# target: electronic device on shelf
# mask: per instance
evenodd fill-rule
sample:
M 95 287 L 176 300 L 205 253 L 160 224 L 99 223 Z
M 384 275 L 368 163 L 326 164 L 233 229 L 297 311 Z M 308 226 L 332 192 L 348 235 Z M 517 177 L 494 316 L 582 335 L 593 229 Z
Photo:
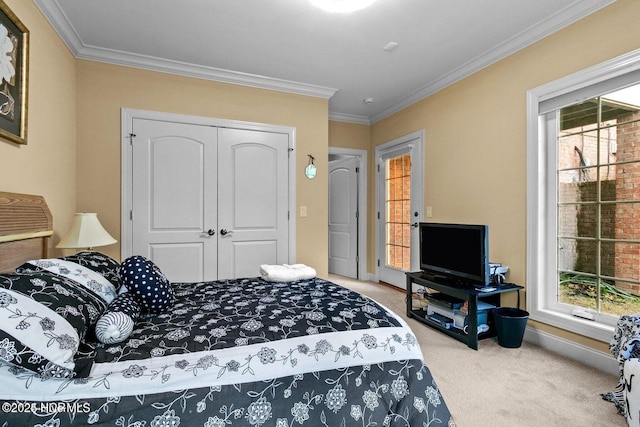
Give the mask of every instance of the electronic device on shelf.
M 432 223 L 422 222 L 419 226 L 420 248 L 420 267 L 426 277 L 432 280 L 443 282 L 452 286 L 469 287 L 483 287 L 489 285 L 491 278 L 490 264 L 488 260 L 489 247 L 488 225 Z
M 462 308 L 465 301 L 440 292 L 434 292 L 432 293 L 428 293 L 425 295 L 430 304 L 438 305 L 448 309 L 454 310 L 458 310 Z
M 468 313 L 457 309 L 451 309 L 435 304 L 430 304 L 427 308 L 426 314 L 428 318 L 433 319 L 434 316 L 438 315 L 452 321 L 455 328 L 462 330 L 468 325 Z M 476 324 L 479 325 L 487 324 L 488 320 L 488 313 L 492 310 L 496 308 L 496 306 L 480 300 L 478 299 L 476 315 L 477 320 Z M 442 326 L 449 328 L 438 322 Z
M 454 321 L 452 318 L 448 317 L 436 312 L 432 312 L 427 315 L 426 318 L 427 319 L 433 322 L 438 324 L 443 327 L 447 329 L 451 329 L 454 325 Z
M 499 263 L 489 263 L 490 273 L 490 282 L 493 284 L 501 284 L 505 282 L 507 273 L 508 273 L 509 267 L 503 265 Z

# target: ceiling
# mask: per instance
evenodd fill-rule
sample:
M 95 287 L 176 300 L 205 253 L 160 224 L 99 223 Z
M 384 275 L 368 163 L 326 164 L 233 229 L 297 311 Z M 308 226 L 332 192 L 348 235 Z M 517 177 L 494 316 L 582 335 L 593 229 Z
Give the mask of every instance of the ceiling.
M 329 100 L 330 119 L 359 123 L 373 123 L 402 109 L 615 1 L 607 0 L 377 0 L 369 8 L 349 14 L 335 14 L 321 11 L 304 0 L 130 0 L 34 0 L 76 57 L 208 79 L 325 98 Z M 389 50 L 389 43 L 398 44 Z

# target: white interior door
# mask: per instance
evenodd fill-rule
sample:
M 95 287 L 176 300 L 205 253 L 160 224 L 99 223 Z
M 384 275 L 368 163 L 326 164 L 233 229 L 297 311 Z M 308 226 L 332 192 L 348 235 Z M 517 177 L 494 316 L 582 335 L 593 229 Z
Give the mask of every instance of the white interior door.
M 154 261 L 171 281 L 193 281 L 212 280 L 217 277 L 217 248 L 216 235 L 210 235 L 207 230 L 215 231 L 217 226 L 217 175 L 216 128 L 204 126 L 140 119 L 134 119 L 132 127 L 135 135 L 132 150 L 133 163 L 132 186 L 132 237 L 133 253 L 145 256 Z
M 329 272 L 353 278 L 358 278 L 358 177 L 357 172 L 360 161 L 355 156 L 329 162 L 329 260 L 328 264 Z
M 418 224 L 422 217 L 423 201 L 423 157 L 422 152 L 423 140 L 422 131 L 388 143 L 376 149 L 376 156 L 378 167 L 377 189 L 378 195 L 378 231 L 377 235 L 378 271 L 379 280 L 401 288 L 406 288 L 406 272 L 419 270 L 419 245 Z
M 218 252 L 219 256 L 218 271 L 218 279 L 259 276 L 259 264 L 282 264 L 288 261 L 288 154 L 289 142 L 286 134 L 236 129 L 220 128 L 219 132 L 218 225 Z
M 172 282 L 187 282 L 259 276 L 259 264 L 278 264 L 290 262 L 289 213 L 289 133 L 222 128 L 206 125 L 137 118 L 133 118 L 131 128 L 132 143 L 131 156 L 131 253 L 145 256 L 154 261 Z

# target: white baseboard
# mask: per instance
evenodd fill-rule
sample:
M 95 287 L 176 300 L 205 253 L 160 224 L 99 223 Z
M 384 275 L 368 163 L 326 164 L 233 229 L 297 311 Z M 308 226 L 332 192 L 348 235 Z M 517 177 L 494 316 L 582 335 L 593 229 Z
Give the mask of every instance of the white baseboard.
M 527 327 L 525 331 L 524 340 L 548 350 L 579 362 L 594 368 L 617 376 L 619 372 L 618 363 L 611 354 L 601 352 L 585 346 L 548 333 Z
M 361 278 L 357 279 L 363 281 L 368 281 L 377 282 L 376 274 L 367 272 Z

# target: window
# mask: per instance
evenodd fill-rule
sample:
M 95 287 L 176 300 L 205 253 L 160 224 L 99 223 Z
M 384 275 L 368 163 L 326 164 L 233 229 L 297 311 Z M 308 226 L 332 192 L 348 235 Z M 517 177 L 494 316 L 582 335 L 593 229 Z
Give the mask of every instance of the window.
M 634 53 L 530 91 L 528 95 L 528 202 L 527 305 L 532 319 L 536 320 L 607 342 L 619 315 L 640 312 L 640 53 Z
M 556 110 L 555 115 L 559 117 L 557 133 L 557 219 L 558 285 L 556 302 L 569 305 L 573 313 L 589 317 L 601 314 L 618 317 L 623 314 L 640 312 L 640 102 L 640 84 Z

